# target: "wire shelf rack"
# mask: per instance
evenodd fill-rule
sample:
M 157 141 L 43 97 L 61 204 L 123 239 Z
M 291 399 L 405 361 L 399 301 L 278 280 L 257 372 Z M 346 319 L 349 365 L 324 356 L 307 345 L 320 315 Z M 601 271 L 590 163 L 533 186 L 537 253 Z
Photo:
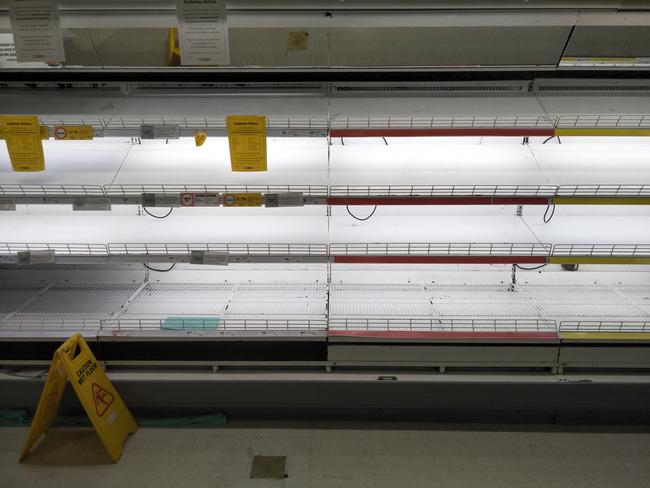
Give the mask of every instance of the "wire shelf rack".
M 178 194 L 185 192 L 249 193 L 266 193 L 299 192 L 306 196 L 322 197 L 327 196 L 369 197 L 377 196 L 423 197 L 450 196 L 544 196 L 619 197 L 650 197 L 650 185 L 521 185 L 334 185 L 329 187 L 325 185 L 228 185 L 206 184 L 134 184 L 90 185 L 48 184 L 44 185 L 0 184 L 0 197 L 14 198 L 25 197 L 140 197 L 142 193 Z
M 557 187 L 556 196 L 583 196 L 626 197 L 650 196 L 650 185 L 561 185 Z
M 15 254 L 26 251 L 54 251 L 56 255 L 75 256 L 107 256 L 109 252 L 106 245 L 102 244 L 80 243 L 0 243 L 0 254 Z
M 76 319 L 67 319 L 21 320 L 16 320 L 8 319 L 4 321 L 0 320 L 0 331 L 8 331 L 17 332 L 22 331 L 27 332 L 32 331 L 49 332 L 63 332 L 90 331 L 99 331 L 101 327 L 100 320 Z
M 322 331 L 327 329 L 327 321 L 323 319 L 233 319 L 229 318 L 219 319 L 217 324 L 216 318 L 190 319 L 174 318 L 173 330 L 198 331 L 270 331 L 285 330 L 289 331 L 306 330 Z M 101 321 L 101 330 L 118 331 L 140 331 L 163 330 L 165 319 L 108 319 Z
M 301 244 L 265 243 L 256 244 L 244 243 L 222 244 L 194 243 L 181 244 L 171 243 L 109 243 L 108 250 L 111 255 L 127 255 L 134 254 L 139 255 L 146 254 L 155 255 L 178 254 L 189 254 L 193 251 L 203 251 L 225 253 L 235 255 L 272 256 L 297 255 L 307 255 L 328 256 L 327 244 Z
M 176 126 L 189 129 L 199 128 L 212 129 L 226 129 L 226 116 L 200 117 L 156 116 L 149 117 L 145 116 L 133 117 L 120 116 L 102 117 L 90 117 L 78 115 L 70 115 L 61 117 L 40 116 L 41 124 L 50 126 L 65 125 L 90 125 L 98 129 L 138 129 L 143 125 L 155 125 Z M 271 129 L 275 128 L 280 129 L 292 128 L 301 129 L 322 129 L 328 127 L 328 116 L 267 116 L 267 127 Z
M 553 246 L 553 256 L 594 256 L 621 257 L 640 256 L 645 257 L 650 256 L 650 244 L 557 244 Z
M 330 127 L 335 129 L 348 128 L 370 129 L 377 128 L 560 128 L 650 128 L 650 114 L 639 113 L 635 114 L 555 114 L 467 115 L 374 115 L 336 116 L 329 118 L 325 115 L 319 116 L 267 116 L 267 128 L 272 129 L 326 129 Z M 226 129 L 226 116 L 198 117 L 184 116 L 133 116 L 90 117 L 82 115 L 44 116 L 40 117 L 41 124 L 49 126 L 66 125 L 90 125 L 97 129 L 138 129 L 143 125 L 172 125 L 187 129 Z
M 558 187 L 554 185 L 438 185 L 434 186 L 426 185 L 337 185 L 330 187 L 330 196 L 459 196 L 555 196 Z
M 425 318 L 376 318 L 331 318 L 328 327 L 332 330 L 359 331 L 411 331 L 415 332 L 430 331 L 469 332 L 502 332 L 506 331 L 523 332 L 556 332 L 556 322 L 552 320 L 536 319 L 484 319 L 450 318 L 431 319 Z
M 562 321 L 559 326 L 559 332 L 566 332 L 629 332 L 633 333 L 646 332 L 650 332 L 650 321 Z
M 352 129 L 395 128 L 411 129 L 424 128 L 593 128 L 650 128 L 650 114 L 515 114 L 511 115 L 436 115 L 400 116 L 378 115 L 347 116 L 331 117 L 331 128 L 336 129 L 348 128 Z
M 66 197 L 87 196 L 91 197 L 104 196 L 104 189 L 99 185 L 81 185 L 59 184 L 32 185 L 18 184 L 4 184 L 0 186 L 0 196 L 13 197 Z
M 449 256 L 486 256 L 519 256 L 523 255 L 530 256 L 545 256 L 551 253 L 552 245 L 543 243 L 334 243 L 329 246 L 330 255 L 353 255 L 357 256 L 378 255 L 397 255 L 436 256 L 440 255 Z
M 192 184 L 182 185 L 160 184 L 116 184 L 104 186 L 104 191 L 107 196 L 139 196 L 143 193 L 152 193 L 175 194 L 186 192 L 207 192 L 230 193 L 268 193 L 291 192 L 298 192 L 308 196 L 326 196 L 328 191 L 326 185 L 214 185 Z

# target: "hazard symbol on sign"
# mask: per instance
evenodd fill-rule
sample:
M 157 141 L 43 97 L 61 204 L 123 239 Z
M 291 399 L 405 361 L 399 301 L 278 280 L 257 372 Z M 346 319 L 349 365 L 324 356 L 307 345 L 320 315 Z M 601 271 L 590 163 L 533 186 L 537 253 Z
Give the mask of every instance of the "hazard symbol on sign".
M 191 207 L 195 206 L 195 194 L 193 193 L 180 193 L 180 198 L 179 200 L 180 206 L 185 207 Z
M 67 132 L 65 128 L 60 126 L 58 127 L 56 127 L 54 132 L 55 138 L 61 140 L 66 138 Z
M 113 402 L 114 398 L 112 394 L 100 386 L 93 382 L 92 387 L 94 402 L 97 414 L 100 417 L 106 412 L 108 408 Z

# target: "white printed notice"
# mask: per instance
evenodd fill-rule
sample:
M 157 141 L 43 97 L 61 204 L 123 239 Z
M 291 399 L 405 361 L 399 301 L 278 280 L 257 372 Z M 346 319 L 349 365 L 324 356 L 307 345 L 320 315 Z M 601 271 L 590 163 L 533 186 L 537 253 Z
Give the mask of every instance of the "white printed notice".
M 51 63 L 59 63 L 65 60 L 63 44 L 57 8 L 57 0 L 9 0 L 9 7 L 12 30 L 14 38 L 17 62 L 35 62 L 39 61 Z
M 226 65 L 230 63 L 229 55 L 228 35 L 225 0 L 177 0 L 177 9 L 179 32 L 179 40 L 182 65 Z

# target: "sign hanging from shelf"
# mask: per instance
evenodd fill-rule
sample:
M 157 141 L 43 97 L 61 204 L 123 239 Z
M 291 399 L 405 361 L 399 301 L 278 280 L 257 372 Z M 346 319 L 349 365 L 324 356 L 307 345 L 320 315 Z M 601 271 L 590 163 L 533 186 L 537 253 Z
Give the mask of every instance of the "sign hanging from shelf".
M 21 172 L 31 172 L 44 170 L 45 165 L 43 148 L 42 143 L 42 134 L 38 116 L 6 115 L 0 118 L 2 125 L 4 139 L 5 139 L 11 162 L 14 171 Z
M 45 62 L 49 64 L 59 64 L 65 60 L 63 41 L 57 7 L 57 0 L 9 0 L 9 11 L 12 31 L 14 38 L 17 63 L 30 62 Z
M 261 193 L 227 193 L 223 195 L 223 203 L 224 207 L 258 207 L 262 206 L 263 198 Z
M 61 345 L 54 353 L 45 384 L 25 443 L 20 456 L 21 462 L 25 457 L 31 448 L 40 437 L 47 432 L 56 416 L 67 382 L 70 382 L 85 411 L 110 457 L 116 463 L 122 455 L 122 445 L 127 436 L 136 432 L 138 428 L 135 420 L 91 351 L 88 345 L 81 335 L 77 333 Z
M 198 192 L 182 192 L 179 196 L 179 202 L 181 207 L 218 207 L 220 203 L 219 194 L 215 192 L 214 193 Z
M 94 134 L 93 127 L 85 125 L 68 125 L 64 126 L 54 126 L 54 138 L 57 140 L 93 140 Z
M 230 64 L 226 7 L 225 0 L 177 0 L 177 11 L 181 65 L 226 65 Z
M 229 115 L 226 119 L 232 171 L 239 172 L 267 171 L 266 123 L 266 117 L 262 115 Z

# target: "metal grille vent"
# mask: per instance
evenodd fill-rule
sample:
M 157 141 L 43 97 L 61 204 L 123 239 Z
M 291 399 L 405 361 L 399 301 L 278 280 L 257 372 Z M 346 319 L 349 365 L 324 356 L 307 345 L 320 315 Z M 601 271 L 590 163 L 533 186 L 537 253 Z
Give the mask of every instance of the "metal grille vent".
M 381 94 L 385 93 L 402 94 L 445 93 L 493 93 L 497 92 L 508 93 L 524 93 L 528 91 L 528 82 L 524 83 L 479 84 L 382 84 L 372 85 L 368 84 L 350 85 L 332 85 L 332 92 L 340 94 Z
M 644 85 L 565 85 L 546 85 L 538 86 L 534 89 L 539 92 L 618 92 L 643 92 L 650 91 L 650 84 Z
M 19 84 L 2 84 L 0 87 L 0 91 L 5 92 L 19 92 L 42 93 L 69 91 L 74 91 L 75 93 L 88 92 L 120 92 L 122 88 L 118 85 L 81 84 L 83 85 L 75 84 L 31 84 L 27 85 Z

